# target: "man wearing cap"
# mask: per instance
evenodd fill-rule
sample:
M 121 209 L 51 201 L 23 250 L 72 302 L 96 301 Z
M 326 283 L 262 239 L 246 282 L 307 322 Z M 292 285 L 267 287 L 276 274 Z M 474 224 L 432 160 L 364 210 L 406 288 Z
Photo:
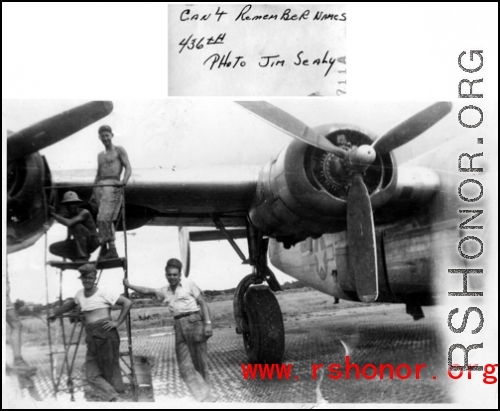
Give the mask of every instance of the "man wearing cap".
M 85 323 L 87 351 L 85 362 L 86 379 L 93 389 L 93 393 L 104 401 L 116 401 L 119 397 L 119 392 L 123 392 L 124 388 L 119 361 L 119 352 L 120 340 L 117 329 L 124 321 L 132 305 L 131 301 L 118 293 L 95 286 L 96 270 L 94 264 L 86 263 L 79 268 L 83 289 L 78 291 L 74 299 L 67 302 L 62 306 L 49 312 L 49 319 L 52 320 L 66 312 L 70 311 L 79 306 L 85 315 Z M 111 316 L 111 308 L 115 304 L 121 306 L 121 311 L 117 319 L 113 320 Z
M 191 281 L 186 278 L 181 278 L 182 263 L 177 259 L 173 258 L 167 261 L 166 270 L 166 278 L 169 284 L 158 289 L 131 285 L 127 279 L 122 280 L 125 286 L 141 294 L 153 294 L 168 304 L 170 310 L 173 314 L 175 321 L 174 325 L 175 331 L 176 355 L 181 375 L 196 401 L 211 402 L 216 400 L 211 393 L 208 379 L 207 358 L 207 339 L 212 336 L 212 329 L 208 307 L 199 288 Z
M 52 244 L 49 248 L 50 252 L 55 255 L 67 258 L 73 261 L 84 262 L 89 260 L 91 253 L 97 249 L 100 244 L 95 224 L 92 215 L 88 210 L 79 208 L 78 205 L 83 203 L 75 192 L 69 191 L 64 194 L 61 204 L 67 208 L 67 215 L 65 216 L 56 213 L 54 207 L 49 207 L 50 214 L 54 219 L 68 228 L 68 235 L 66 240 Z
M 94 188 L 94 197 L 98 207 L 97 221 L 102 248 L 99 257 L 101 259 L 106 259 L 119 258 L 115 246 L 115 231 L 114 222 L 118 217 L 122 201 L 122 187 L 126 185 L 130 177 L 132 170 L 127 153 L 123 147 L 113 145 L 112 142 L 113 135 L 111 127 L 107 125 L 103 125 L 98 129 L 99 137 L 105 148 L 104 151 L 98 154 L 98 167 L 95 182 L 98 186 Z M 123 178 L 121 181 L 121 175 L 123 170 L 125 170 Z

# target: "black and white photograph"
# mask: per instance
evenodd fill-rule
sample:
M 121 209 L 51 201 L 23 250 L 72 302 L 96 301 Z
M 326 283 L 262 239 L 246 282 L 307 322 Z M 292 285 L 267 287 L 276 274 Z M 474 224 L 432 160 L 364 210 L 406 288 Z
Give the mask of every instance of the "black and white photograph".
M 496 229 L 498 217 L 498 5 L 482 3 L 448 4 L 389 3 L 245 4 L 101 3 L 3 3 L 2 182 L 2 262 L 3 408 L 117 408 L 196 408 L 416 408 L 496 408 L 498 401 L 498 266 Z M 237 57 L 236 47 L 260 59 L 277 40 L 283 47 L 283 65 L 267 61 L 279 78 L 243 71 L 246 67 L 229 68 L 226 61 L 206 74 L 206 53 Z M 309 65 L 295 66 L 286 54 L 309 45 L 314 55 L 326 45 L 328 56 L 310 56 Z M 345 51 L 349 45 L 349 94 L 346 90 Z M 339 29 L 338 34 L 327 34 L 316 23 Z M 347 38 L 344 14 L 350 13 Z
M 7 375 L 22 382 L 35 397 L 95 401 L 159 401 L 163 399 L 232 402 L 294 402 L 298 403 L 377 402 L 451 403 L 452 382 L 446 371 L 448 337 L 439 321 L 446 299 L 443 290 L 460 288 L 462 282 L 439 274 L 451 268 L 465 273 L 470 258 L 481 255 L 484 246 L 473 236 L 464 236 L 469 220 L 485 221 L 479 210 L 463 209 L 463 199 L 484 210 L 483 188 L 473 178 L 487 179 L 486 159 L 460 153 L 477 145 L 467 134 L 484 140 L 495 131 L 495 123 L 471 132 L 450 115 L 459 110 L 450 102 L 386 103 L 338 103 L 313 99 L 305 101 L 206 101 L 184 100 L 124 101 L 7 101 L 3 107 L 14 128 L 7 140 L 8 170 L 7 239 L 9 292 L 7 296 L 12 356 Z M 482 277 L 469 277 L 469 288 L 481 290 L 486 286 Z M 470 173 L 464 185 L 456 161 Z M 463 122 L 474 122 L 474 113 L 463 114 Z M 495 107 L 482 106 L 483 115 L 490 115 Z M 377 116 L 382 107 L 387 116 Z M 117 208 L 116 217 L 107 210 Z

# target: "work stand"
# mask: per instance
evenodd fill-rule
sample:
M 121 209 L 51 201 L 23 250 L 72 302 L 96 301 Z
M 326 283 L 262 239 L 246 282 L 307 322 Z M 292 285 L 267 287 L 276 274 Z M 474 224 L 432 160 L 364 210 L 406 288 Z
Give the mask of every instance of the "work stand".
M 63 351 L 58 351 L 54 350 L 50 328 L 49 325 L 49 345 L 53 387 L 55 395 L 62 391 L 67 391 L 71 396 L 73 401 L 75 390 L 86 386 L 87 384 L 75 385 L 73 377 L 74 373 L 74 366 L 80 344 L 82 341 L 84 326 L 81 313 L 69 313 L 56 317 L 60 324 Z M 120 352 L 120 363 L 124 380 L 129 381 L 133 389 L 134 395 L 134 400 L 138 402 L 138 387 L 132 347 L 132 339 L 130 323 L 130 312 L 126 320 L 127 326 L 128 351 Z M 105 269 L 122 268 L 126 273 L 127 263 L 125 258 L 118 258 L 117 259 L 88 262 L 95 264 L 98 271 L 97 285 Z M 49 265 L 59 270 L 60 282 L 59 306 L 63 304 L 62 290 L 63 274 L 66 270 L 77 270 L 83 263 L 48 261 Z M 56 360 L 56 356 L 63 356 L 62 362 Z M 63 382 L 63 376 L 66 380 L 66 388 L 62 388 Z M 68 318 L 70 323 L 69 330 L 67 325 L 66 318 Z
M 84 378 L 81 385 L 76 386 L 74 380 L 75 362 L 84 331 L 84 319 L 81 313 L 72 312 L 56 317 L 60 325 L 63 350 L 59 351 L 54 350 L 50 324 L 48 323 L 49 354 L 50 358 L 52 383 L 55 397 L 61 392 L 68 392 L 71 396 L 71 400 L 74 401 L 75 390 L 87 386 Z M 149 370 L 145 370 L 143 363 L 136 364 L 132 348 L 131 315 L 130 310 L 126 319 L 128 350 L 120 353 L 120 364 L 124 382 L 128 382 L 131 386 L 133 391 L 133 399 L 137 402 L 139 398 L 139 387 L 152 386 Z M 96 281 L 97 285 L 105 269 L 123 268 L 124 278 L 128 278 L 127 255 L 127 235 L 125 221 L 125 200 L 123 192 L 123 205 L 121 211 L 121 215 L 125 247 L 125 258 L 118 258 L 84 262 L 48 261 L 47 265 L 56 268 L 59 273 L 59 306 L 63 305 L 62 285 L 63 281 L 63 273 L 67 270 L 76 270 L 84 264 L 89 263 L 95 264 L 98 275 Z M 140 382 L 137 378 L 137 365 L 140 369 Z M 129 298 L 128 290 L 125 286 L 124 296 Z M 64 378 L 67 386 L 63 389 L 63 378 Z M 68 330 L 66 318 L 68 318 L 70 325 Z M 58 360 L 62 356 L 62 362 Z

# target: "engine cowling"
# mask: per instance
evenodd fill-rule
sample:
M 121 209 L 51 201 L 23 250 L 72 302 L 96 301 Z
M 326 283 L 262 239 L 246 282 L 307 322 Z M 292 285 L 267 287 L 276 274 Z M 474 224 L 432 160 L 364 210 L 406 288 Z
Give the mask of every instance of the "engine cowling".
M 274 237 L 288 247 L 308 237 L 316 238 L 325 233 L 333 233 L 346 230 L 346 200 L 348 188 L 348 180 L 337 156 L 300 141 L 293 141 L 280 154 L 277 159 L 266 166 L 260 176 L 254 201 L 249 213 L 250 219 L 254 226 L 266 235 Z M 395 161 L 391 152 L 377 157 L 364 174 L 363 179 L 368 190 L 373 208 L 379 207 L 392 198 L 396 189 L 397 177 Z M 318 127 L 316 130 L 336 145 L 349 147 L 355 145 L 371 144 L 375 139 L 372 135 L 354 126 L 341 124 Z
M 50 228 L 53 220 L 47 217 L 47 206 L 56 204 L 57 191 L 45 188 L 51 186 L 51 175 L 46 159 L 37 152 L 24 157 L 22 157 L 8 163 L 7 170 L 7 249 L 8 253 L 16 252 L 32 245 Z
M 56 205 L 57 192 L 53 189 L 46 189 L 52 186 L 51 174 L 45 158 L 39 154 L 39 151 L 56 143 L 70 136 L 107 115 L 112 111 L 113 107 L 112 103 L 108 101 L 94 101 L 76 107 L 41 121 L 14 133 L 8 131 L 7 148 L 7 173 L 8 177 L 7 186 L 7 249 L 9 253 L 21 250 L 32 245 L 49 229 L 52 222 L 47 213 L 48 205 Z

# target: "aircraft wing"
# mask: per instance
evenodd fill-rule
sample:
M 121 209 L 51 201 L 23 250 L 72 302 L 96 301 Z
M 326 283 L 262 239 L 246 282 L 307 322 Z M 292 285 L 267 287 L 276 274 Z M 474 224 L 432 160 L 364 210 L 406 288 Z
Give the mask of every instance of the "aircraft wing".
M 145 225 L 212 226 L 219 221 L 226 227 L 245 227 L 248 221 L 257 235 L 276 239 L 288 248 L 310 237 L 317 238 L 325 233 L 348 232 L 350 248 L 364 252 L 369 248 L 373 263 L 375 256 L 373 236 L 374 224 L 401 218 L 392 212 L 375 214 L 387 204 L 408 205 L 404 212 L 411 216 L 417 206 L 425 206 L 439 189 L 439 179 L 432 170 L 398 169 L 392 152 L 420 135 L 451 111 L 450 103 L 435 103 L 394 127 L 378 138 L 354 125 L 335 123 L 312 128 L 267 102 L 237 102 L 247 111 L 294 138 L 273 161 L 253 167 L 242 165 L 183 170 L 158 168 L 134 169 L 124 193 L 127 231 Z M 8 245 L 16 250 L 29 246 L 31 238 L 36 238 L 47 229 L 48 205 L 58 205 L 57 199 L 66 190 L 76 191 L 84 200 L 90 201 L 96 170 L 61 172 L 50 169 L 38 151 L 65 138 L 108 114 L 112 108 L 111 102 L 91 102 L 35 124 L 8 137 Z M 352 261 L 360 273 L 368 273 L 357 258 Z M 367 283 L 365 276 L 359 274 L 359 284 Z M 370 288 L 362 293 L 371 296 Z
M 245 227 L 246 216 L 256 192 L 259 175 L 263 166 L 225 166 L 223 167 L 209 167 L 201 169 L 134 169 L 125 191 L 127 222 L 127 229 L 138 227 L 142 225 L 173 226 L 214 226 L 213 218 L 217 217 L 227 226 Z M 53 171 L 53 183 L 61 195 L 67 190 L 77 191 L 83 200 L 90 200 L 95 176 L 95 170 L 76 170 L 61 172 Z

